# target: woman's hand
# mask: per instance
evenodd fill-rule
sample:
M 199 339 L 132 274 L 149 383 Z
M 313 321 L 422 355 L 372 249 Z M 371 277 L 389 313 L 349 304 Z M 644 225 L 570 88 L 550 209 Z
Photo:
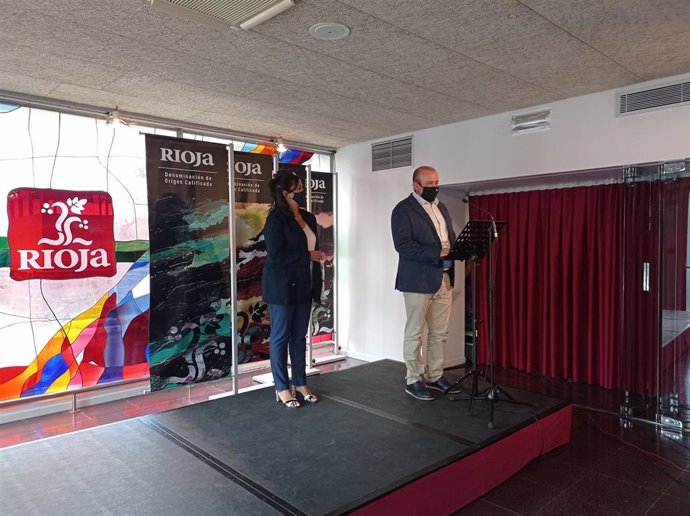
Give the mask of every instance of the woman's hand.
M 314 261 L 321 263 L 324 263 L 326 257 L 324 253 L 320 251 L 316 250 L 311 250 L 310 253 L 311 260 Z
M 294 194 L 292 195 L 286 191 L 283 191 L 283 195 L 290 209 L 293 213 L 298 213 L 299 209 L 299 205 L 293 198 Z

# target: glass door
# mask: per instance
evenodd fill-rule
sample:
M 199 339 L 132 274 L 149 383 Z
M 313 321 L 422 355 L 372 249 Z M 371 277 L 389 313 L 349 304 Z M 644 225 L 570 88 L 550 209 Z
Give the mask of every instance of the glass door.
M 684 423 L 690 374 L 690 322 L 688 276 L 690 269 L 688 246 L 688 206 L 690 194 L 690 169 L 685 162 L 670 162 L 629 167 L 624 174 L 623 287 L 622 292 L 621 349 L 619 358 L 624 390 L 621 414 L 658 422 L 662 431 L 679 436 Z
M 655 419 L 657 398 L 659 390 L 657 383 L 658 345 L 660 330 L 658 280 L 659 270 L 658 167 L 658 164 L 627 167 L 624 173 L 623 190 L 622 287 L 621 294 L 621 337 L 618 359 L 623 397 L 620 410 L 622 416 L 640 417 L 646 419 Z
M 690 426 L 687 420 L 688 388 L 690 384 L 690 313 L 688 303 L 688 227 L 690 192 L 690 162 L 673 162 L 661 165 L 659 169 L 659 190 L 658 201 L 659 223 L 659 276 L 660 332 L 658 354 L 658 389 L 659 393 L 657 419 L 672 438 L 674 430 L 679 436 L 681 430 Z

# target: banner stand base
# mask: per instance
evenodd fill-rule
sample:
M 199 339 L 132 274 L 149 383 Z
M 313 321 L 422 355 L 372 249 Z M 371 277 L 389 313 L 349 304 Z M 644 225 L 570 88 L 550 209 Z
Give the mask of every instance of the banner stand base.
M 273 377 L 271 372 L 264 374 L 251 377 L 253 381 L 262 384 L 273 383 Z M 307 367 L 306 371 L 306 375 L 309 376 L 313 375 L 320 374 L 320 370 L 316 368 Z M 288 374 L 290 378 L 292 377 L 291 373 L 291 369 L 292 368 L 288 367 Z
M 321 354 L 313 356 L 312 361 L 313 364 L 316 365 L 324 364 L 344 360 L 347 358 L 345 355 L 337 354 Z

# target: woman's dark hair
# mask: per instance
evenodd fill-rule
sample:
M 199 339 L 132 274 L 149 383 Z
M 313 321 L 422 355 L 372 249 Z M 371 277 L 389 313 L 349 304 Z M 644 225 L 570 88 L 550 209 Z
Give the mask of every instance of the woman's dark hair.
M 285 213 L 292 213 L 289 206 L 283 195 L 283 191 L 291 192 L 296 189 L 301 180 L 295 172 L 288 170 L 280 169 L 276 173 L 268 183 L 271 196 L 273 200 L 273 208 L 277 209 Z

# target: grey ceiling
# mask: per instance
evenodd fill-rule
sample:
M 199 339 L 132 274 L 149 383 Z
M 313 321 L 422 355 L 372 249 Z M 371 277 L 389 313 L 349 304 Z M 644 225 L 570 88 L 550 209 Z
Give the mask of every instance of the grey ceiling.
M 174 119 L 334 147 L 502 112 L 690 71 L 690 46 L 686 37 L 690 21 L 689 0 L 298 0 L 297 5 L 251 31 L 221 30 L 182 20 L 149 8 L 146 0 L 0 0 L 0 90 L 41 96 Z M 316 22 L 337 21 L 351 27 L 351 37 L 341 41 L 320 41 L 309 37 L 308 28 Z

